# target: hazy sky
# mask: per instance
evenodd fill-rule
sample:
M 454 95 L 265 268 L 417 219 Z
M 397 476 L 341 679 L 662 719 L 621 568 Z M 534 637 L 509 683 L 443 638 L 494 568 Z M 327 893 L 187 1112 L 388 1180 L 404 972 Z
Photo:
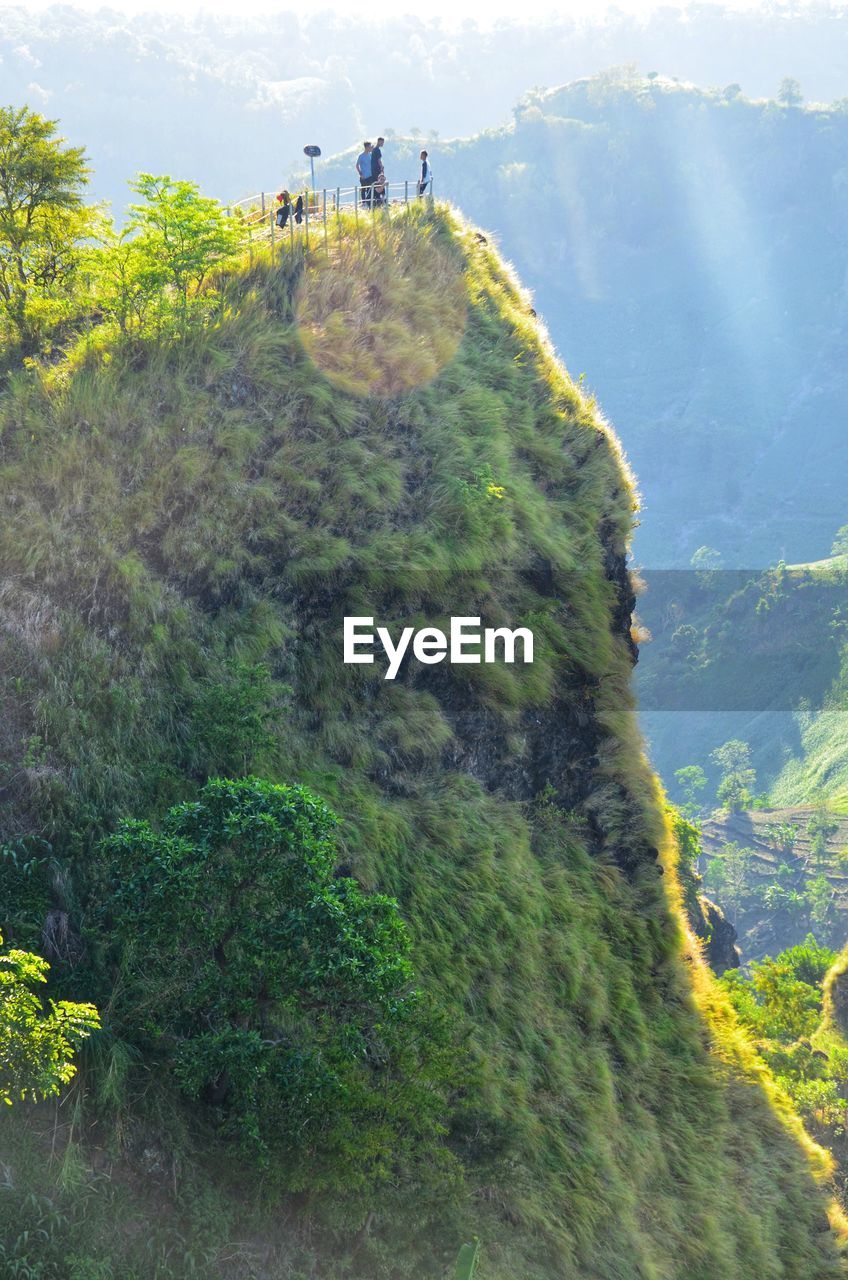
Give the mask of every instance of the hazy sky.
M 72 0 L 73 6 L 90 11 L 109 9 L 134 14 L 157 10 L 183 16 L 191 16 L 198 12 L 254 14 L 289 11 L 301 13 L 331 10 L 350 16 L 377 18 L 409 13 L 420 18 L 434 18 L 454 22 L 472 18 L 482 25 L 503 19 L 529 21 L 550 15 L 586 16 L 597 15 L 605 7 L 596 0 L 532 0 L 428 0 L 339 0 L 329 3 L 319 0 L 305 9 L 303 5 L 270 0 L 137 0 L 114 0 L 113 4 L 98 0 Z M 616 0 L 614 8 L 632 14 L 646 14 L 659 7 L 682 9 L 689 7 L 689 0 Z M 757 8 L 760 0 L 712 0 L 726 8 Z M 29 10 L 44 10 L 56 0 L 23 0 L 19 7 Z

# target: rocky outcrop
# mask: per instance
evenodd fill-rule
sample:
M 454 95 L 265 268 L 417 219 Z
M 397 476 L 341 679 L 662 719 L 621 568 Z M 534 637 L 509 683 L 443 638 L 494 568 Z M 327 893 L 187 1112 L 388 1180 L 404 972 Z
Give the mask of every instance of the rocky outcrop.
M 843 950 L 826 977 L 824 985 L 825 995 L 825 1006 L 828 1019 L 835 1024 L 843 1036 L 848 1032 L 848 951 Z
M 697 934 L 705 943 L 704 954 L 711 968 L 719 976 L 729 969 L 739 968 L 741 953 L 736 943 L 737 935 L 735 928 L 718 905 L 705 896 L 699 896 L 700 914 L 693 923 Z

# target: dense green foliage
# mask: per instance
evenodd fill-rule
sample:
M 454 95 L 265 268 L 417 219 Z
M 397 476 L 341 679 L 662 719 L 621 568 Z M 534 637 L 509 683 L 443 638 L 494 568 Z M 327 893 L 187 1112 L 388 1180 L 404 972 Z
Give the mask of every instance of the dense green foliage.
M 120 230 L 101 211 L 83 204 L 89 173 L 82 148 L 68 146 L 56 133 L 56 124 L 25 107 L 0 109 L 0 343 L 13 355 L 30 356 L 84 327 L 86 347 L 90 348 L 92 320 L 98 321 L 98 343 L 107 342 L 112 325 L 125 336 L 173 330 L 184 336 L 191 321 L 205 321 L 216 308 L 217 297 L 209 278 L 240 252 L 246 235 L 243 220 L 228 215 L 217 201 L 202 195 L 195 183 L 142 173 L 130 186 L 139 200 L 130 205 L 127 224 Z
M 74 1052 L 98 1024 L 97 1013 L 91 1005 L 65 1001 L 51 1001 L 49 1009 L 45 1012 L 36 985 L 46 982 L 49 966 L 38 956 L 16 949 L 0 953 L 0 1101 L 10 1104 L 15 1100 L 42 1098 L 59 1093 L 75 1074 Z
M 183 335 L 190 320 L 207 317 L 217 302 L 214 290 L 204 287 L 213 271 L 237 254 L 243 243 L 243 227 L 238 220 L 227 216 L 218 202 L 202 195 L 195 183 L 142 173 L 130 186 L 140 201 L 130 205 L 127 226 L 119 232 L 111 223 L 104 223 L 99 230 L 100 247 L 85 255 L 93 301 L 103 314 L 117 323 L 123 335 L 145 333 L 152 328 L 159 332 L 171 322 Z
M 289 1189 L 375 1188 L 388 1177 L 397 1181 L 406 1167 L 445 1164 L 435 1142 L 448 1107 L 444 1087 L 456 1056 L 436 1019 L 422 1016 L 421 993 L 411 987 L 410 941 L 394 902 L 383 895 L 363 893 L 355 879 L 334 877 L 333 817 L 322 802 L 303 788 L 288 788 L 251 778 L 241 781 L 210 781 L 195 801 L 171 809 L 157 832 L 145 821 L 126 821 L 100 846 L 88 930 L 104 968 L 116 971 L 108 1028 L 143 1052 L 147 1066 L 168 1072 L 187 1096 L 210 1105 L 220 1135 L 234 1138 L 252 1164 L 275 1165 L 280 1183 Z
M 786 1045 L 810 1036 L 817 1028 L 821 1019 L 823 1000 L 821 987 L 825 976 L 836 957 L 834 952 L 818 944 L 813 935 L 808 935 L 805 943 L 782 952 L 776 959 L 769 957 L 752 964 L 749 977 L 738 971 L 730 971 L 721 977 L 721 982 L 729 992 L 737 1012 L 759 1037 Z
M 848 1048 L 834 993 L 844 971 L 845 957 L 819 945 L 811 934 L 803 943 L 753 965 L 748 978 L 738 972 L 725 974 L 721 980 L 742 1020 L 757 1038 L 758 1051 L 771 1068 L 779 1085 L 791 1097 L 810 1130 L 833 1154 L 837 1163 L 835 1184 L 843 1204 L 848 1203 Z
M 414 389 L 390 396 L 343 391 L 310 357 L 297 324 L 299 298 L 356 254 L 357 226 L 343 222 L 323 244 L 246 264 L 216 281 L 221 305 L 185 331 L 111 332 L 60 360 L 13 375 L 0 398 L 3 491 L 16 495 L 0 528 L 3 694 L 4 840 L 38 862 L 20 925 L 11 889 L 9 932 L 30 927 L 36 891 L 46 893 L 86 952 L 57 966 L 57 985 L 66 996 L 96 995 L 105 1019 L 72 1102 L 55 1120 L 64 1178 L 43 1163 L 36 1128 L 5 1124 L 1 1136 L 17 1181 L 0 1205 L 9 1239 L 47 1219 L 42 1254 L 59 1280 L 86 1268 L 100 1280 L 204 1277 L 440 1278 L 473 1233 L 484 1241 L 480 1280 L 622 1275 L 817 1280 L 839 1273 L 814 1156 L 682 931 L 671 841 L 633 721 L 626 550 L 635 500 L 614 439 L 552 356 L 520 290 L 493 252 L 444 208 L 421 206 L 358 228 L 363 257 L 380 260 L 383 289 L 340 333 L 351 362 L 371 313 L 382 316 L 425 243 L 435 262 L 453 264 L 465 321 L 457 348 Z M 340 663 L 340 617 L 367 612 L 391 628 L 470 614 L 535 629 L 534 666 L 411 667 L 390 683 L 379 668 Z M 346 1091 L 344 1106 L 325 1106 L 323 1168 L 258 1161 L 246 1177 L 233 1130 L 290 1144 L 287 1121 L 318 1116 L 273 1073 L 291 1045 L 258 1045 L 253 1033 L 306 1040 Z M 403 311 L 382 349 L 385 362 L 414 360 L 422 338 L 414 312 Z M 411 960 L 422 1009 L 452 1035 L 424 1053 L 403 985 Z M 303 922 L 291 903 L 315 906 L 304 953 L 263 946 Z M 291 865 L 259 857 L 269 836 L 284 845 L 297 826 L 299 857 Z M 258 1070 L 256 1097 L 213 1072 L 219 1048 L 241 1081 Z M 245 833 L 223 835 L 232 797 L 246 798 Z M 364 1041 L 387 1050 L 390 1071 L 353 1060 Z M 197 800 L 198 786 L 226 769 L 269 779 L 215 784 Z M 332 854 L 315 794 L 340 816 Z M 466 1083 L 458 1098 L 447 1088 L 458 1069 Z M 434 1154 L 433 1118 L 447 1130 Z M 386 1167 L 389 1147 L 407 1167 Z

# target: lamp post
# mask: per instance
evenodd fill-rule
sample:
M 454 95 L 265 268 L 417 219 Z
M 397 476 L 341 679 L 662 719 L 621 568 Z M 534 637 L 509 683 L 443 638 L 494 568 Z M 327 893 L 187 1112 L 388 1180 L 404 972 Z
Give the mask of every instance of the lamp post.
M 319 146 L 310 143 L 303 148 L 305 154 L 310 158 L 311 172 L 311 190 L 315 192 L 315 158 L 321 156 L 321 150 Z

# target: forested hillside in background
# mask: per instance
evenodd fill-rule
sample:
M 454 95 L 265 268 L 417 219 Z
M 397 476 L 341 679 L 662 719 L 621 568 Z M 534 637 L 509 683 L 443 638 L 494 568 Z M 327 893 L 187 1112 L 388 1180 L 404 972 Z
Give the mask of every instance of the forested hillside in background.
M 639 608 L 650 623 L 651 641 L 642 647 L 638 676 L 643 725 L 651 738 L 653 759 L 677 799 L 682 798 L 674 780 L 675 770 L 694 764 L 707 770 L 713 800 L 720 774 L 710 757 L 727 739 L 747 742 L 757 780 L 750 792 L 780 806 L 812 804 L 826 799 L 846 807 L 848 795 L 848 562 L 837 558 L 818 567 L 780 565 L 757 574 L 743 571 L 658 572 L 646 575 L 648 587 Z
M 798 77 L 811 98 L 827 102 L 848 93 L 843 66 L 835 55 L 840 8 L 822 3 L 790 11 L 769 7 L 741 12 L 711 4 L 680 11 L 663 7 L 641 21 L 615 10 L 579 22 L 560 15 L 525 25 L 517 8 L 515 22 L 443 25 L 423 17 L 400 16 L 381 22 L 310 11 L 186 20 L 160 14 L 129 18 L 105 7 L 94 15 L 60 5 L 36 15 L 14 6 L 0 7 L 0 79 L 3 103 L 24 101 L 61 119 L 70 137 L 85 137 L 96 169 L 96 193 L 120 203 L 126 202 L 125 176 L 135 171 L 172 172 L 197 179 L 224 200 L 277 182 L 300 159 L 305 142 L 320 143 L 326 156 L 376 132 L 438 131 L 444 137 L 462 136 L 507 122 L 512 105 L 534 85 L 552 86 L 634 60 L 646 72 L 656 69 L 705 85 L 739 82 L 753 96 L 773 95 L 782 76 Z

